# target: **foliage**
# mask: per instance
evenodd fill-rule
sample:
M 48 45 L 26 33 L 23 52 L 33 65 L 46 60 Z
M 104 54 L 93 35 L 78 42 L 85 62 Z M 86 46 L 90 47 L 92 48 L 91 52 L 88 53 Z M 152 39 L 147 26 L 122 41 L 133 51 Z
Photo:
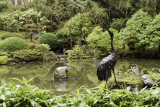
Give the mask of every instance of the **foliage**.
M 42 18 L 42 14 L 41 12 L 37 12 L 37 11 L 33 9 L 28 9 L 30 10 L 22 11 L 16 11 L 5 16 L 4 21 L 4 30 L 13 31 L 25 30 L 28 29 L 26 30 L 31 30 L 38 29 L 36 30 L 42 29 L 46 29 L 46 25 L 47 25 L 49 21 L 44 15 Z
M 6 39 L 7 38 L 14 37 L 18 37 L 24 39 L 25 39 L 25 37 L 19 33 L 5 33 L 1 35 L 0 38 L 2 40 Z
M 40 44 L 38 45 L 33 49 L 39 52 L 41 52 L 45 53 L 49 52 L 49 47 L 50 49 L 49 45 L 45 44 Z
M 90 17 L 91 23 L 94 25 L 98 25 L 96 26 L 100 25 L 98 26 L 103 26 L 103 24 L 107 22 L 109 19 L 109 17 L 107 13 L 106 12 L 105 8 L 100 7 L 98 4 L 97 4 L 93 5 L 93 7 L 87 12 L 89 15 L 89 19 Z
M 8 5 L 7 7 L 7 1 L 3 0 L 1 0 L 0 3 L 0 11 L 1 13 L 3 9 L 7 9 Z
M 14 58 L 21 61 L 43 61 L 44 53 L 42 52 L 37 51 L 34 49 L 35 50 L 23 49 L 25 50 L 20 50 L 10 53 L 13 55 L 13 59 Z
M 95 52 L 95 54 L 97 54 L 96 51 L 99 51 L 99 54 L 102 55 L 106 55 L 106 51 L 108 54 L 111 48 L 110 41 L 111 41 L 110 37 L 108 33 L 108 31 L 103 32 L 103 29 L 99 26 L 98 26 L 94 28 L 91 34 L 89 34 L 87 39 L 88 45 L 90 48 L 95 49 L 96 49 Z M 116 51 L 118 48 L 122 48 L 121 47 L 120 41 L 118 37 L 118 32 L 116 30 L 112 29 L 111 30 L 114 34 L 114 40 L 117 42 L 113 42 L 113 44 L 115 48 Z
M 80 59 L 84 57 L 85 56 L 86 56 L 84 51 L 80 46 L 76 45 L 75 45 L 73 49 L 69 51 L 68 55 L 69 57 L 69 59 Z
M 0 52 L 0 56 L 11 56 L 6 52 Z
M 24 49 L 27 45 L 26 41 L 18 37 L 11 37 L 9 38 L 8 38 L 0 42 L 0 47 L 2 50 L 12 52 L 18 50 Z
M 126 43 L 129 47 L 131 50 L 135 50 L 136 48 L 139 49 L 137 48 L 141 49 L 145 49 L 146 45 L 145 47 L 145 44 L 141 44 L 141 42 L 140 41 L 145 38 L 144 32 L 146 28 L 150 23 L 152 20 L 152 19 L 148 14 L 147 12 L 142 12 L 144 11 L 140 10 L 138 11 L 133 15 L 131 19 L 128 20 L 125 28 L 121 30 L 120 35 L 120 37 L 123 41 L 123 43 Z
M 20 81 L 22 85 L 24 85 L 25 86 L 16 85 L 11 83 L 7 86 L 6 84 L 1 85 L 0 90 L 1 88 L 0 94 L 1 98 L 0 98 L 2 102 L 1 102 L 0 106 L 4 106 L 8 107 L 15 106 L 28 106 L 32 107 L 39 106 L 47 107 L 47 106 L 51 105 L 52 102 L 54 102 L 54 97 L 51 92 L 51 91 L 46 90 L 42 90 L 33 86 L 32 86 L 27 83 L 30 83 L 32 79 L 26 80 L 24 77 L 23 80 L 15 79 L 19 81 Z
M 156 15 L 152 22 L 148 25 L 144 33 L 145 37 L 141 39 L 143 40 L 139 41 L 143 44 L 145 44 L 149 46 L 151 48 L 156 48 L 160 46 L 160 14 Z
M 113 19 L 111 25 L 111 27 L 119 31 L 120 31 L 120 29 L 124 28 L 125 24 L 127 19 L 123 18 L 119 18 L 121 19 L 118 18 L 117 19 Z
M 48 53 L 50 49 L 51 49 L 49 45 L 45 44 L 40 44 L 28 43 L 27 49 L 34 50 L 45 53 Z
M 67 22 L 65 24 L 63 29 L 64 33 L 68 36 L 68 39 L 70 39 L 71 45 L 72 48 L 72 41 L 78 38 L 80 38 L 86 40 L 87 35 L 91 32 L 92 28 L 91 26 L 91 22 L 87 13 L 84 13 L 82 14 L 79 13 L 73 17 Z
M 115 90 L 111 91 L 107 90 L 106 92 L 101 92 L 104 90 L 100 88 L 102 88 L 103 87 L 99 87 L 102 91 L 98 90 L 92 90 L 82 87 L 75 92 L 71 95 L 65 95 L 65 98 L 60 97 L 58 96 L 54 96 L 51 91 L 46 90 L 42 90 L 33 86 L 28 83 L 30 83 L 32 79 L 26 80 L 24 77 L 23 80 L 16 79 L 14 79 L 19 81 L 22 85 L 16 85 L 11 83 L 7 85 L 3 82 L 0 88 L 1 89 L 0 94 L 0 98 L 1 100 L 0 105 L 9 107 L 14 106 L 28 106 L 32 107 L 39 106 L 47 107 L 54 106 L 71 106 L 75 107 L 80 106 L 85 106 L 89 107 L 94 106 L 94 107 L 105 106 L 128 106 L 132 107 L 139 106 L 160 106 L 159 99 L 160 101 L 160 88 L 151 89 L 149 90 L 143 89 L 138 92 L 139 91 L 133 92 L 129 91 L 129 86 L 127 89 L 123 90 Z
M 3 24 L 4 20 L 4 19 L 2 15 L 0 15 L 0 30 L 3 30 L 3 28 L 4 22 Z
M 49 45 L 52 50 L 53 48 L 53 50 L 57 48 L 57 44 L 58 42 L 57 41 L 58 39 L 56 35 L 52 33 L 46 33 L 42 35 L 41 35 L 39 39 L 39 43 L 42 44 L 48 44 Z
M 160 73 L 158 72 L 148 71 L 148 73 L 151 79 L 152 79 L 157 83 L 155 85 L 158 87 L 160 87 L 160 80 L 159 82 Z
M 111 19 L 118 18 L 128 18 L 132 16 L 132 14 L 140 9 L 141 9 L 147 12 L 151 15 L 154 16 L 155 14 L 160 12 L 159 7 L 159 2 L 160 4 L 159 0 L 115 0 L 117 1 L 111 0 L 103 0 L 99 1 L 95 0 L 94 1 L 99 3 L 100 5 L 101 6 L 105 8 L 108 14 L 109 18 L 109 19 L 113 20 Z
M 8 60 L 8 56 L 0 56 L 0 65 L 3 64 L 7 64 Z

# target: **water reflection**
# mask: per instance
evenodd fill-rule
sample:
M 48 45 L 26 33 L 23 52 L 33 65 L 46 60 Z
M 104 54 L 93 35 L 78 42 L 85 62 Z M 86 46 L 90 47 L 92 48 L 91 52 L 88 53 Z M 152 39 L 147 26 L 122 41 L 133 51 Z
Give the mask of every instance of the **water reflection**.
M 19 82 L 11 79 L 12 78 L 17 78 L 22 79 L 22 77 L 24 77 L 28 79 L 30 78 L 34 78 L 34 81 L 33 79 L 32 84 L 38 86 L 39 88 L 52 89 L 56 95 L 58 95 L 72 92 L 78 88 L 82 86 L 89 88 L 95 87 L 99 85 L 99 82 L 97 78 L 96 73 L 97 64 L 98 64 L 100 60 L 95 60 L 91 59 L 93 60 L 81 60 L 73 62 L 72 61 L 66 62 L 51 62 L 47 63 L 39 62 L 35 62 L 23 64 L 17 64 L 13 66 L 7 66 L 1 65 L 0 68 L 0 81 L 4 78 L 6 82 L 10 82 L 12 81 L 16 83 L 17 84 L 19 84 Z M 116 66 L 115 67 L 115 71 L 125 71 L 130 68 L 131 63 L 132 64 L 137 64 L 142 70 L 142 68 L 146 68 L 150 70 L 153 68 L 160 68 L 160 60 L 152 59 L 119 59 Z M 55 80 L 53 81 L 52 79 L 54 75 L 54 70 L 58 67 L 66 66 L 67 65 L 73 68 L 72 70 L 75 72 L 76 72 L 76 76 L 71 78 L 67 78 Z

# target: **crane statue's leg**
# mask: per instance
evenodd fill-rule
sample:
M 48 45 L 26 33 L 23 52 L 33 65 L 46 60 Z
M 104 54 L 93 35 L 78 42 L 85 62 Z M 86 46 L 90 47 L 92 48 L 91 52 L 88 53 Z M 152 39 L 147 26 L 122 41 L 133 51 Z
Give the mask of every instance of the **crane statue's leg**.
M 110 76 L 108 78 L 109 73 L 111 73 L 110 71 L 106 71 L 105 74 L 105 79 L 106 83 L 105 84 L 104 91 L 105 93 L 106 89 L 107 82 Z M 111 75 L 112 74 L 110 74 L 110 75 Z
M 115 81 L 116 84 L 118 84 L 116 79 L 115 74 L 114 68 L 111 70 L 113 70 Z
M 105 82 L 106 80 L 105 86 L 103 90 L 105 93 L 106 91 L 106 87 L 108 79 L 107 77 L 106 79 Z

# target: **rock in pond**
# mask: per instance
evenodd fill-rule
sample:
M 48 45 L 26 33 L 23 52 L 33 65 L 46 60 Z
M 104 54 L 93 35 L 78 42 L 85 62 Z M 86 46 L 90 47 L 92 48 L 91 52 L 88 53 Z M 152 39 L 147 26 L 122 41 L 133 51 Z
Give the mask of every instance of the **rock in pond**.
M 151 79 L 150 80 L 150 76 L 148 74 L 144 74 L 142 77 L 143 81 L 144 81 L 144 85 L 147 86 L 152 86 L 156 83 Z
M 57 79 L 64 79 L 70 77 L 74 77 L 75 75 L 75 74 L 72 70 L 71 72 L 71 67 L 65 66 L 61 67 L 56 68 L 55 72 L 54 70 L 54 78 L 53 76 L 52 80 Z
M 152 68 L 152 72 L 159 73 L 160 73 L 159 69 L 157 68 Z

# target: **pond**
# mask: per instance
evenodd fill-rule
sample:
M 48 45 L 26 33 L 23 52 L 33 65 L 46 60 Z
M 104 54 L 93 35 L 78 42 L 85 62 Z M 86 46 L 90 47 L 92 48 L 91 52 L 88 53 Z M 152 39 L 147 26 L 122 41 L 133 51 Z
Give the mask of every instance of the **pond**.
M 69 62 L 67 61 L 57 62 L 59 61 L 53 62 L 45 62 L 47 63 L 41 62 L 32 62 L 28 63 L 11 65 L 1 65 L 0 68 L 0 81 L 5 80 L 7 83 L 12 81 L 13 82 L 16 84 L 20 84 L 19 82 L 12 79 L 13 78 L 17 78 L 22 79 L 22 77 L 25 77 L 26 79 L 33 78 L 32 84 L 40 88 L 45 89 L 52 89 L 55 95 L 60 95 L 73 92 L 74 91 L 82 86 L 89 88 L 97 87 L 100 83 L 97 78 L 96 73 L 97 64 L 101 61 L 100 60 L 92 59 L 88 60 L 70 61 Z M 130 65 L 133 64 L 137 64 L 139 68 L 146 68 L 149 70 L 151 70 L 153 68 L 160 68 L 160 59 L 119 59 L 116 66 L 115 67 L 115 71 L 125 71 L 130 68 Z M 65 79 L 52 80 L 54 71 L 57 67 L 65 66 L 67 65 L 71 66 L 76 73 L 76 76 L 71 78 Z

